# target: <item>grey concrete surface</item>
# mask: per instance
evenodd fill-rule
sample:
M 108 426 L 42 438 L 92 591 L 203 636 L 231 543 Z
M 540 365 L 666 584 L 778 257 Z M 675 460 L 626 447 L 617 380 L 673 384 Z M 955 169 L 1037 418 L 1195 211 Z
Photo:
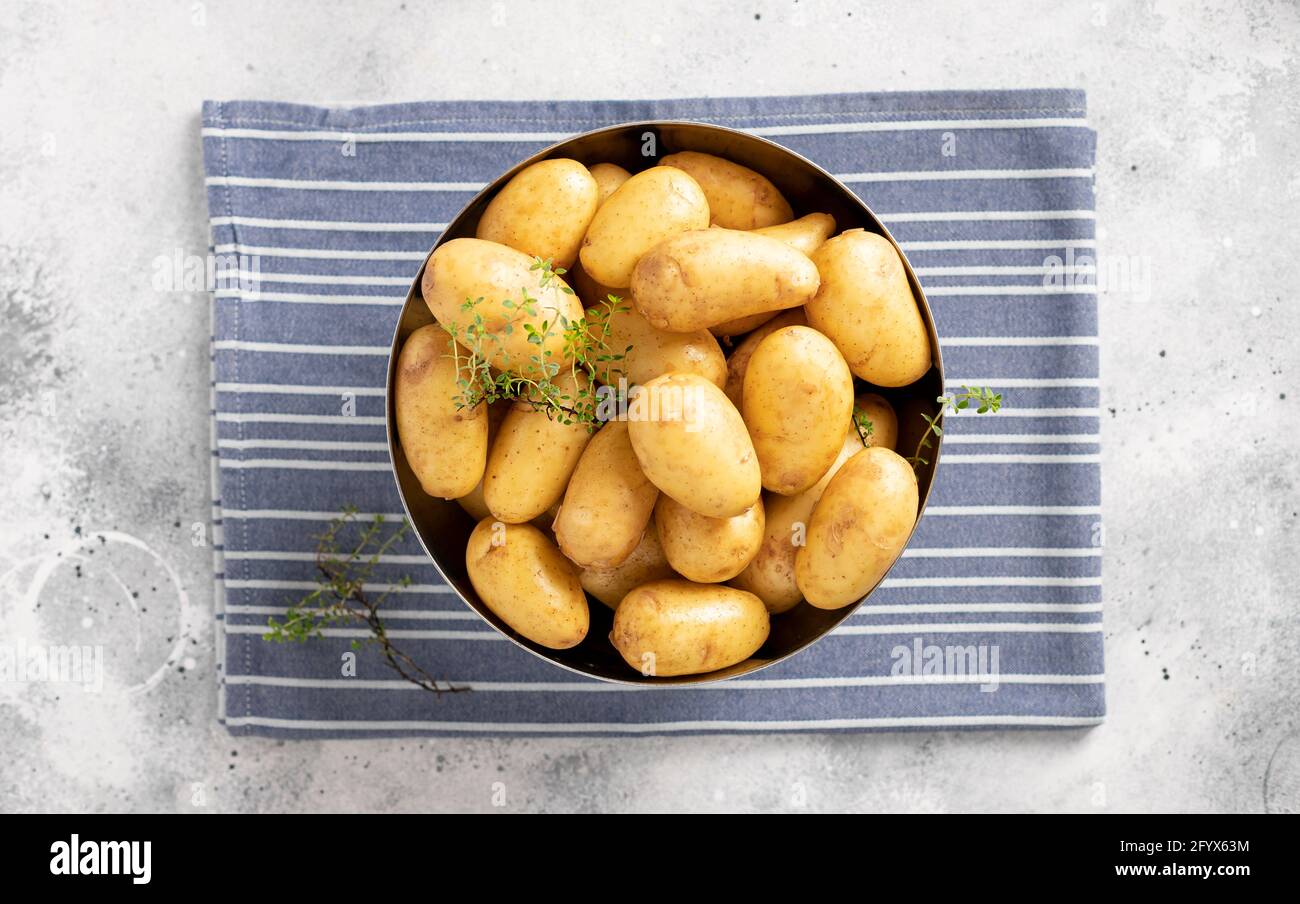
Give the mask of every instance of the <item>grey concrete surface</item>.
M 492 783 L 504 782 L 508 810 L 1300 811 L 1300 619 L 1295 581 L 1300 471 L 1296 409 L 1300 199 L 1300 12 L 1293 1 L 852 3 L 824 0 L 430 3 L 9 2 L 0 23 L 0 597 L 0 623 L 110 647 L 103 695 L 52 685 L 0 684 L 0 811 L 493 810 Z M 208 520 L 207 319 L 205 296 L 154 289 L 152 260 L 166 253 L 204 254 L 207 241 L 196 115 L 202 98 L 260 98 L 322 103 L 452 98 L 634 97 L 1032 86 L 1085 87 L 1099 133 L 1098 200 L 1101 257 L 1151 267 L 1150 298 L 1120 282 L 1101 294 L 1109 721 L 1085 733 L 936 733 L 595 740 L 273 741 L 230 738 L 215 722 L 210 550 L 192 543 L 191 525 Z M 29 594 L 33 572 L 54 562 L 39 594 Z M 111 544 L 78 538 L 116 530 Z

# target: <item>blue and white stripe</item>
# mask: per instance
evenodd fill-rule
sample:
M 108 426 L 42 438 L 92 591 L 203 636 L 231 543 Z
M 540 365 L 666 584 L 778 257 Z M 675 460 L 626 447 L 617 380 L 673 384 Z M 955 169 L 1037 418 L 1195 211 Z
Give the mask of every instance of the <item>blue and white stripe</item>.
M 629 102 L 425 103 L 343 110 L 257 102 L 205 103 L 202 130 L 213 249 L 258 261 L 240 285 L 218 288 L 213 300 L 214 513 L 223 722 L 234 732 L 313 737 L 415 734 L 598 734 L 1088 726 L 1104 717 L 1097 310 L 1093 275 L 1084 261 L 1065 288 L 1043 284 L 1048 258 L 1095 254 L 1092 171 L 1095 141 L 1079 91 L 945 92 Z M 942 339 L 950 384 L 984 383 L 1003 391 L 1008 408 L 996 418 L 951 418 L 941 474 L 915 540 L 872 600 L 830 636 L 790 661 L 747 678 L 691 689 L 629 688 L 578 679 L 505 642 L 456 599 L 410 538 L 379 564 L 377 590 L 408 574 L 415 582 L 390 597 L 390 631 L 417 660 L 475 692 L 440 697 L 411 692 L 375 659 L 362 655 L 355 678 L 340 677 L 340 656 L 360 632 L 342 627 L 305 646 L 262 642 L 264 623 L 312 582 L 313 535 L 345 504 L 398 518 L 401 512 L 385 451 L 383 385 L 389 341 L 408 283 L 441 230 L 482 185 L 525 156 L 565 136 L 605 124 L 647 118 L 697 119 L 747 129 L 781 142 L 837 174 L 869 203 L 899 239 L 927 290 Z M 1000 659 L 997 691 L 976 675 L 891 675 L 891 651 L 919 637 L 928 645 L 996 645 Z

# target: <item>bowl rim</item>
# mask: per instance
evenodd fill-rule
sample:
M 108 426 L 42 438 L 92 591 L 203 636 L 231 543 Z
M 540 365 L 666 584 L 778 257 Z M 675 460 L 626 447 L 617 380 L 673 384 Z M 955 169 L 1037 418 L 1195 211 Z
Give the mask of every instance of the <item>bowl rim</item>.
M 828 170 L 793 149 L 747 131 L 703 121 L 672 119 L 645 119 L 620 122 L 569 135 L 518 162 L 476 192 L 444 227 L 415 273 L 395 324 L 386 370 L 385 419 L 390 471 L 401 500 L 405 522 L 414 529 L 415 520 L 398 474 L 398 445 L 394 404 L 394 378 L 401 345 L 402 327 L 412 304 L 423 304 L 422 281 L 429 258 L 442 244 L 454 238 L 463 219 L 485 197 L 496 194 L 512 178 L 531 165 L 556 156 L 573 141 L 632 128 L 655 130 L 665 127 L 698 128 L 727 134 L 768 146 L 816 172 L 840 190 L 850 203 L 859 207 L 866 221 L 893 246 L 902 262 L 928 334 L 932 356 L 932 367 L 937 373 L 941 393 L 946 390 L 946 380 L 936 325 L 931 307 L 909 259 L 891 232 L 865 201 Z M 838 628 L 875 593 L 891 573 L 910 544 L 920 524 L 937 476 L 942 452 L 943 434 L 933 437 L 930 479 L 919 498 L 917 517 L 900 553 L 874 586 L 859 600 L 836 611 L 838 616 L 818 634 L 789 651 L 740 670 L 750 659 L 726 668 L 702 674 L 665 677 L 622 678 L 596 674 L 557 659 L 523 642 L 513 631 L 503 630 L 467 599 L 441 565 L 419 530 L 411 529 L 428 559 L 457 598 L 502 637 L 547 663 L 583 677 L 630 688 L 655 689 L 699 686 L 752 675 L 800 654 Z

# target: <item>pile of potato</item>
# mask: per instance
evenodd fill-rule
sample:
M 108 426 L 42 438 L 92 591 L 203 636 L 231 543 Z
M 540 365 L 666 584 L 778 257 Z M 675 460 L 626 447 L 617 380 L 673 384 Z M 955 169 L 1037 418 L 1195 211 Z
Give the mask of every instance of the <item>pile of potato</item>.
M 474 237 L 448 240 L 430 256 L 423 275 L 422 295 L 437 322 L 411 333 L 400 352 L 395 381 L 395 411 L 401 446 L 425 493 L 457 501 L 478 521 L 465 551 L 468 574 L 483 602 L 519 635 L 552 649 L 581 644 L 589 629 L 588 594 L 615 610 L 610 640 L 631 667 L 646 675 L 670 676 L 714 672 L 753 657 L 769 636 L 770 619 L 804 602 L 828 610 L 853 604 L 873 587 L 898 557 L 917 517 L 918 489 L 912 466 L 895 452 L 898 418 L 884 397 L 855 389 L 854 377 L 875 387 L 901 387 L 920 379 L 931 367 L 931 345 L 899 255 L 887 239 L 857 228 L 838 234 L 830 214 L 795 215 L 774 184 L 758 172 L 709 154 L 680 152 L 635 175 L 614 164 L 551 158 L 522 170 L 488 204 Z M 610 317 L 610 349 L 631 349 L 618 365 L 634 389 L 634 410 L 592 432 L 582 423 L 565 424 L 525 400 L 457 409 L 458 376 L 446 329 L 467 327 L 466 299 L 483 299 L 476 309 L 490 333 L 496 368 L 527 359 L 526 312 L 503 303 L 526 290 L 537 299 L 534 323 L 561 315 L 571 321 L 611 294 L 631 303 Z M 535 258 L 552 261 L 577 294 L 566 294 L 559 278 L 539 289 Z M 855 404 L 873 423 L 865 444 L 853 422 Z M 545 348 L 563 362 L 563 342 L 547 339 Z

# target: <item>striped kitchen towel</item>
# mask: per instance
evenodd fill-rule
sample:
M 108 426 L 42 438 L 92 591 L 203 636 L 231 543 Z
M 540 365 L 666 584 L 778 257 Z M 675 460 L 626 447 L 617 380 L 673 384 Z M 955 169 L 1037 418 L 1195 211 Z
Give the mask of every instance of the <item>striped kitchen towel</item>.
M 201 122 L 212 240 L 218 259 L 237 259 L 239 277 L 220 281 L 213 300 L 213 396 L 221 719 L 231 732 L 306 737 L 415 734 L 556 735 L 1089 726 L 1103 718 L 1097 307 L 1094 289 L 1093 135 L 1081 91 L 1036 90 L 904 93 L 616 102 L 435 102 L 352 108 L 323 108 L 266 102 L 207 102 Z M 1003 392 L 1007 408 L 997 417 L 952 417 L 935 492 L 913 542 L 878 593 L 836 631 L 793 659 L 749 677 L 690 689 L 629 688 L 580 679 L 507 642 L 451 594 L 412 537 L 379 567 L 377 583 L 409 575 L 414 583 L 392 596 L 387 623 L 402 647 L 439 676 L 474 690 L 438 698 L 400 681 L 368 650 L 358 655 L 355 677 L 340 669 L 356 631 L 341 626 L 304 645 L 273 645 L 262 639 L 266 621 L 312 585 L 314 536 L 342 506 L 401 516 L 385 445 L 383 384 L 390 339 L 408 284 L 443 227 L 484 183 L 529 154 L 570 134 L 612 123 L 653 118 L 692 119 L 747 129 L 788 146 L 837 174 L 878 213 L 909 254 L 934 308 L 951 385 L 987 384 Z

